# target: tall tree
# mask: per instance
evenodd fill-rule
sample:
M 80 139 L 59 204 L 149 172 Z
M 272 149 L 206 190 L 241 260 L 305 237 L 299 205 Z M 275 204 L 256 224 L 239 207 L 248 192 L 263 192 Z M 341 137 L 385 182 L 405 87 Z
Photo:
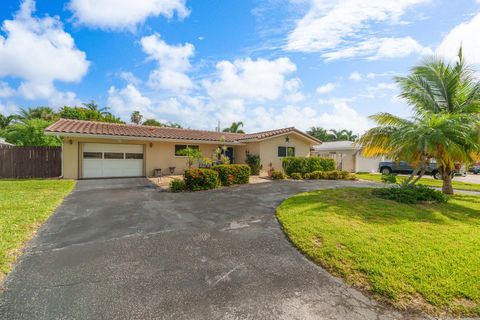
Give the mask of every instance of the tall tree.
M 326 129 L 319 127 L 311 127 L 310 130 L 307 131 L 307 135 L 308 134 L 314 137 L 323 142 L 326 142 L 331 141 L 332 136 L 328 133 Z
M 0 130 L 3 129 L 4 129 L 12 123 L 17 117 L 14 115 L 4 116 L 6 115 L 0 114 Z
M 110 114 L 111 113 L 107 111 L 111 108 L 107 107 L 99 108 L 97 103 L 93 100 L 89 101 L 91 102 L 86 103 L 82 103 L 82 104 L 85 108 L 90 110 L 92 111 L 99 112 L 100 114 L 105 116 Z
M 165 125 L 166 127 L 175 128 L 182 128 L 182 125 L 176 122 L 172 122 L 168 121 Z
M 239 121 L 240 122 L 232 122 L 231 126 L 228 128 L 223 129 L 223 132 L 238 133 L 246 133 L 241 129 L 240 128 L 244 126 L 243 122 Z
M 139 125 L 141 122 L 143 117 L 140 113 L 139 111 L 133 111 L 130 117 L 132 123 Z
M 162 127 L 166 125 L 160 122 L 155 119 L 148 119 L 146 120 L 142 123 L 142 125 L 153 126 Z
M 352 133 L 354 132 L 350 130 L 342 129 L 340 133 L 341 140 L 354 141 L 358 138 L 358 136 Z
M 53 136 L 46 136 L 44 133 L 44 129 L 52 122 L 46 120 L 36 118 L 38 119 L 27 119 L 17 123 L 14 123 L 8 126 L 5 131 L 5 135 L 6 141 L 14 144 L 20 146 L 60 146 L 61 144 L 57 138 Z
M 412 121 L 399 118 L 387 113 L 377 114 L 371 118 L 377 122 L 378 127 L 371 129 L 360 139 L 359 143 L 364 146 L 363 152 L 367 155 L 386 155 L 392 158 L 410 161 L 421 170 L 429 159 L 435 159 L 443 181 L 442 192 L 449 194 L 453 194 L 452 178 L 456 163 L 471 163 L 480 157 L 480 82 L 476 79 L 471 67 L 465 64 L 461 48 L 457 62 L 453 64 L 446 63 L 442 58 L 435 57 L 427 59 L 421 65 L 413 67 L 410 76 L 396 78 L 396 82 L 400 85 L 402 97 L 413 107 L 414 115 Z
M 52 108 L 44 106 L 38 106 L 40 107 L 26 108 L 20 108 L 18 115 L 17 114 L 18 119 L 23 120 L 37 119 L 41 119 L 49 121 L 55 120 L 56 117 L 56 113 Z

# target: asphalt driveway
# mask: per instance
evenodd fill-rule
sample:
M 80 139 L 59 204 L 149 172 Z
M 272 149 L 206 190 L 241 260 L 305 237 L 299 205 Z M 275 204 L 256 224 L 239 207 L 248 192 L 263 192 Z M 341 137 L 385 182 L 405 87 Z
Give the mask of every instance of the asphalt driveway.
M 0 319 L 15 319 L 399 319 L 416 317 L 397 312 L 376 302 L 358 291 L 349 287 L 306 259 L 286 239 L 274 215 L 276 206 L 289 196 L 307 190 L 339 186 L 362 186 L 368 183 L 320 181 L 283 181 L 235 187 L 212 191 L 175 194 L 159 191 L 145 179 L 80 181 L 55 214 L 41 229 L 4 283 L 0 301 Z

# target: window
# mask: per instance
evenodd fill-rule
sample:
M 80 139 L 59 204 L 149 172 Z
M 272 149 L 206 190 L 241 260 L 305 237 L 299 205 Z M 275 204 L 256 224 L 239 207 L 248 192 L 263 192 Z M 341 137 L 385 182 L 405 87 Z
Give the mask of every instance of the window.
M 125 159 L 143 159 L 143 153 L 126 153 L 125 155 Z
M 83 154 L 83 158 L 86 159 L 102 159 L 102 153 L 100 152 L 84 152 Z
M 278 157 L 294 157 L 295 155 L 295 147 L 289 147 L 279 146 L 278 149 Z
M 105 152 L 104 155 L 104 159 L 124 159 L 124 154 L 122 153 L 109 152 Z
M 175 145 L 175 156 L 183 156 L 185 155 L 181 154 L 181 151 L 186 149 L 187 147 L 193 149 L 199 149 L 199 146 L 197 145 Z

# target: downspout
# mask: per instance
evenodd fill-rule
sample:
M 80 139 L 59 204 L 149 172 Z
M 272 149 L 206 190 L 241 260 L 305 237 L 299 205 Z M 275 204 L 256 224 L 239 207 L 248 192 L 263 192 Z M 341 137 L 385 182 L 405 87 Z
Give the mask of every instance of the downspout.
M 61 174 L 60 178 L 64 179 L 64 139 L 57 135 L 58 140 L 59 139 L 61 139 L 62 142 L 61 147 Z

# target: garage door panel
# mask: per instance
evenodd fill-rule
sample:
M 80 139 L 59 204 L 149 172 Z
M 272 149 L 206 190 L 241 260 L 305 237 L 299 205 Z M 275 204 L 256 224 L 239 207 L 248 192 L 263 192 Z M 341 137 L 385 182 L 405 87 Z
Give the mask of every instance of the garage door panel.
M 144 163 L 143 159 L 144 155 L 144 151 L 143 145 L 113 144 L 85 143 L 83 146 L 83 177 L 86 178 L 119 177 L 136 177 L 144 175 Z M 98 156 L 99 152 L 101 154 L 100 159 Z M 126 156 L 127 152 L 130 156 Z M 131 159 L 132 157 L 137 159 Z

